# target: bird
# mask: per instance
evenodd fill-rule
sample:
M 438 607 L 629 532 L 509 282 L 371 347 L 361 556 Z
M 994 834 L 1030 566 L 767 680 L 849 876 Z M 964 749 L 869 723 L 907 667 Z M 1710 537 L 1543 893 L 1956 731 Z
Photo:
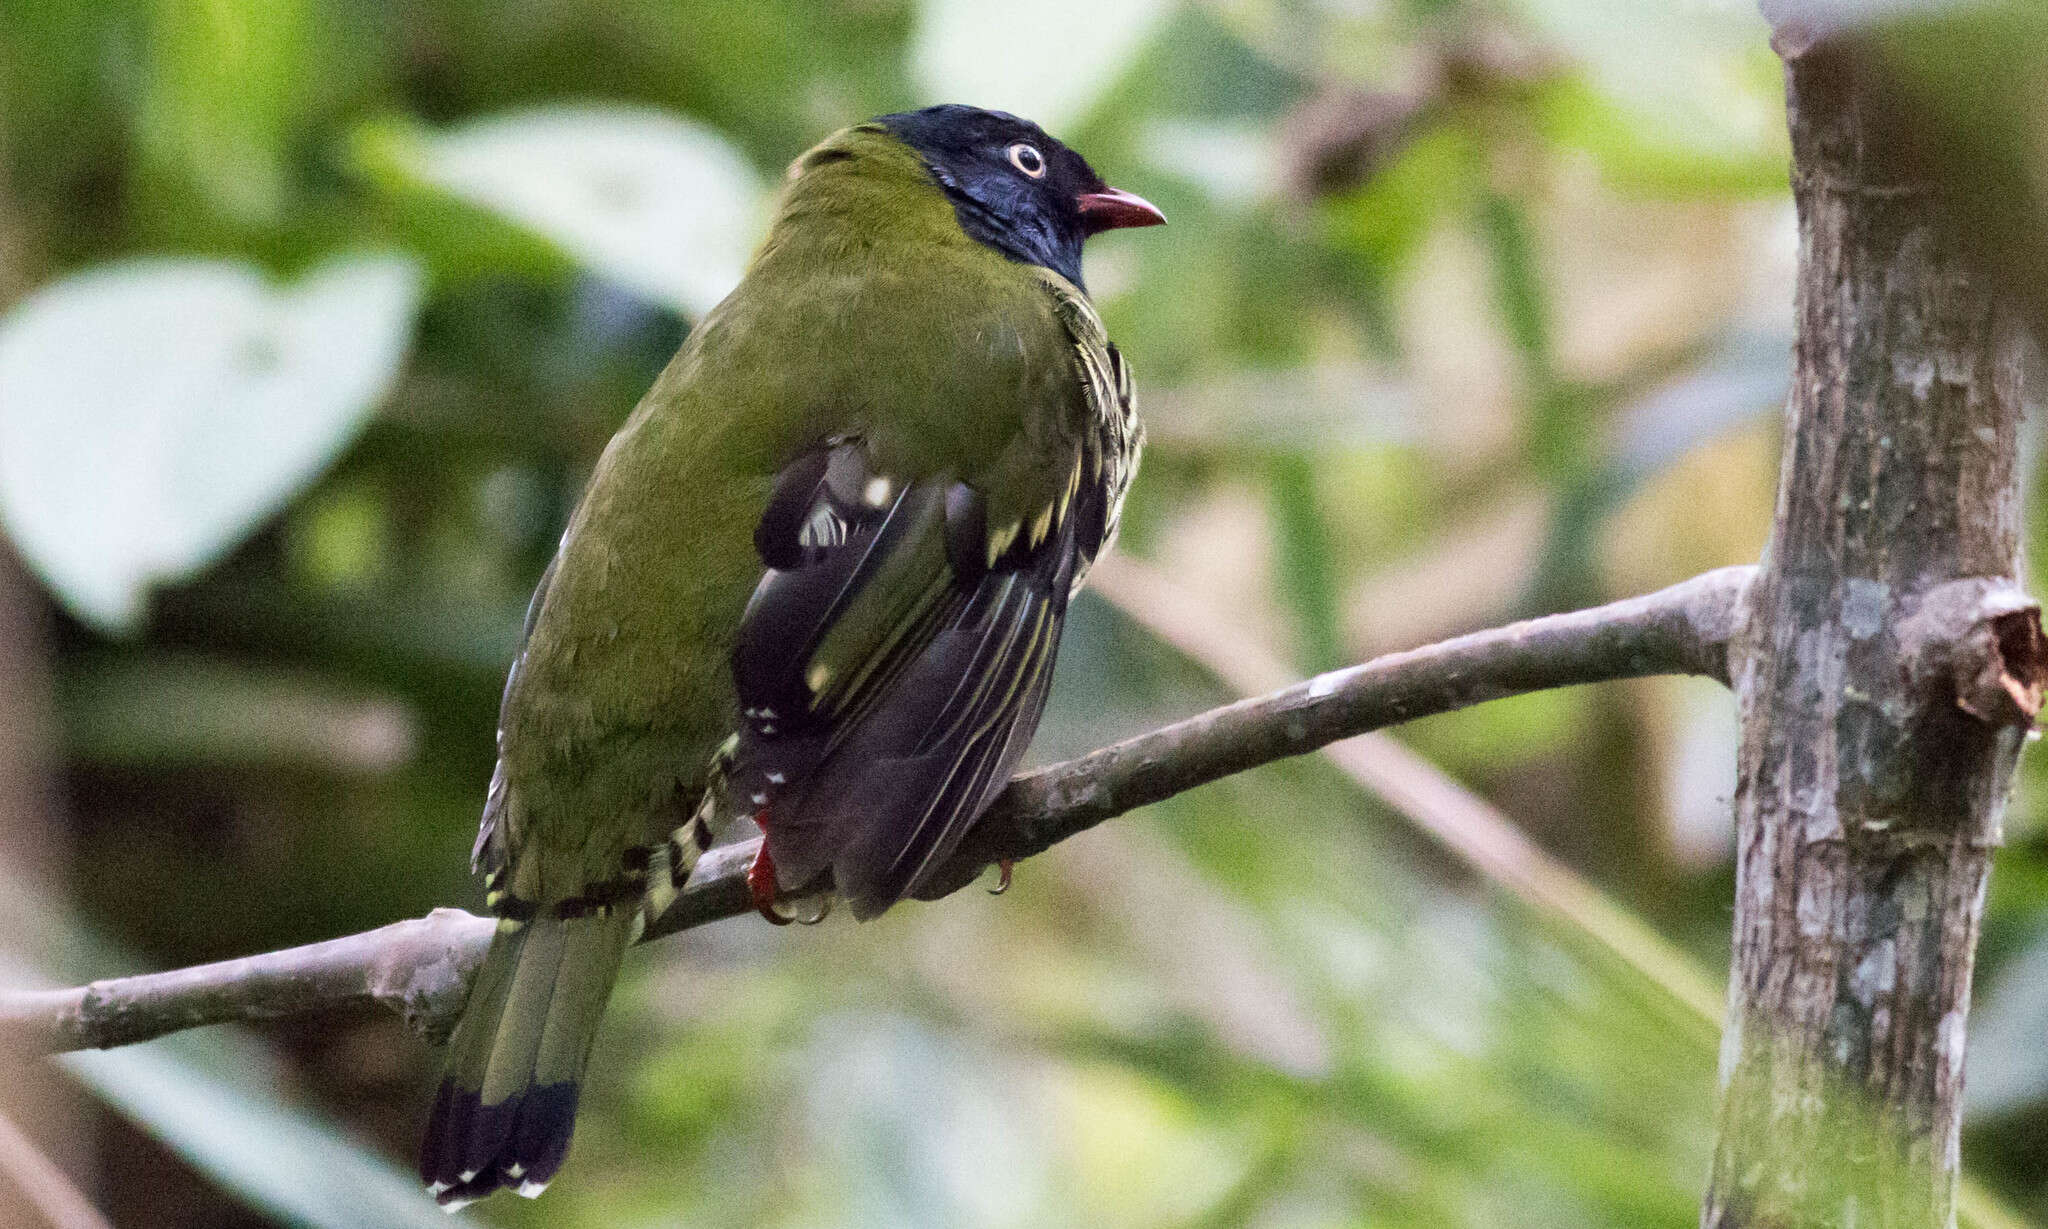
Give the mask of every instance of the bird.
M 503 1188 L 536 1197 L 567 1158 L 584 1070 L 624 952 L 677 896 L 700 855 L 743 818 L 757 821 L 765 837 L 747 878 L 758 909 L 784 923 L 778 898 L 828 882 L 857 919 L 873 918 L 929 882 L 1005 784 L 1033 735 L 1045 704 L 1069 599 L 1113 540 L 1143 442 L 1130 372 L 1084 288 L 1082 244 L 1103 231 L 1165 222 L 1148 200 L 1107 185 L 1085 159 L 1025 118 L 961 104 L 883 115 L 835 132 L 792 162 L 766 236 L 734 291 L 701 319 L 602 454 L 535 591 L 501 701 L 496 759 L 472 857 L 497 926 L 454 1032 L 425 1133 L 419 1174 L 449 1211 Z

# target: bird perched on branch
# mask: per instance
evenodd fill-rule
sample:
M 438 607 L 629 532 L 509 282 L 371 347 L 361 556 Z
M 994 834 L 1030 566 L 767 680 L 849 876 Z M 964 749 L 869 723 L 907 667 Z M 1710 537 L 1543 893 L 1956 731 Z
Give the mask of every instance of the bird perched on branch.
M 534 597 L 502 703 L 498 757 L 474 854 L 499 926 L 458 1026 L 427 1130 L 420 1171 L 439 1202 L 452 1208 L 506 1186 L 537 1196 L 566 1157 L 585 1063 L 626 947 L 673 900 L 701 854 L 730 822 L 751 816 L 766 835 L 750 879 L 760 910 L 780 922 L 777 896 L 829 880 L 857 917 L 871 918 L 925 884 L 1004 785 L 1041 718 L 1068 599 L 1112 537 L 1142 442 L 1128 371 L 1082 288 L 1081 245 L 1097 232 L 1165 221 L 1148 201 L 1108 187 L 1082 158 L 1026 120 L 966 106 L 942 106 L 862 123 L 830 136 L 794 163 L 769 235 L 738 288 L 701 321 L 605 452 Z

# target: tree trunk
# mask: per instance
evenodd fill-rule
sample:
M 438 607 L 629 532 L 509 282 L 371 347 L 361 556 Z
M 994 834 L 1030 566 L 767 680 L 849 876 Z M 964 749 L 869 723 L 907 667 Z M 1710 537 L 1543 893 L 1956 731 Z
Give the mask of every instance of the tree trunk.
M 1735 954 L 1722 1056 L 1718 1136 L 1702 1226 L 1941 1226 L 1953 1225 L 1966 1017 L 1987 874 L 2024 731 L 2039 706 L 2042 650 L 2037 608 L 2017 591 L 2016 434 L 2030 341 L 1969 270 L 1936 186 L 1925 181 L 1876 70 L 1851 42 L 1804 36 L 1781 25 L 1777 45 L 1785 59 L 1800 237 L 1796 356 L 1773 538 L 1757 580 L 1732 668 L 1741 709 Z

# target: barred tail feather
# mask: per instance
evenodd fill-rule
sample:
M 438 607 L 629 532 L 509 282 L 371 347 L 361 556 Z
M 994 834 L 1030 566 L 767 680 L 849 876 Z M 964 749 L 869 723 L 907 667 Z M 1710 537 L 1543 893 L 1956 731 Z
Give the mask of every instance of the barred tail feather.
M 436 1199 L 449 1211 L 504 1187 L 533 1198 L 549 1183 L 568 1153 L 581 1082 L 599 1022 L 639 915 L 637 909 L 603 910 L 568 918 L 542 913 L 526 921 L 502 920 L 474 984 L 471 997 L 450 1044 L 447 1069 L 431 1111 L 419 1171 Z

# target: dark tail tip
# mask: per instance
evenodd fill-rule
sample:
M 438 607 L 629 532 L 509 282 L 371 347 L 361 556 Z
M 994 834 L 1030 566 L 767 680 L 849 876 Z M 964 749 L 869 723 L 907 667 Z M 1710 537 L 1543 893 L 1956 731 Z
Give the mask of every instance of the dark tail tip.
M 580 1088 L 575 1081 L 533 1086 L 497 1104 L 484 1105 L 480 1094 L 444 1079 L 436 1097 L 425 1134 L 419 1173 L 438 1203 L 451 1212 L 504 1187 L 527 1198 L 537 1197 L 557 1172 L 569 1152 Z

